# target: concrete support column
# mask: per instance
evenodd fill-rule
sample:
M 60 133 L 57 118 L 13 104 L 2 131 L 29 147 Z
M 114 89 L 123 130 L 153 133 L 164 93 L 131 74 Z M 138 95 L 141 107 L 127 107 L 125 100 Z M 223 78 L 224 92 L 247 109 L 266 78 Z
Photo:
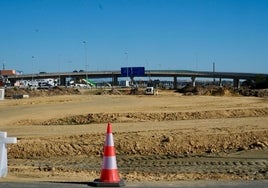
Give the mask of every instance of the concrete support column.
M 219 86 L 222 87 L 222 78 L 219 78 Z
M 233 81 L 233 87 L 236 88 L 240 88 L 240 85 L 239 78 L 234 78 Z
M 173 78 L 173 83 L 174 89 L 177 89 L 177 77 L 175 75 Z
M 194 77 L 191 77 L 192 82 L 192 86 L 195 87 L 196 85 L 196 79 L 195 81 L 196 77 L 192 76 Z
M 112 80 L 112 85 L 114 86 L 118 85 L 118 77 L 115 75 L 113 75 Z
M 60 84 L 61 86 L 65 86 L 66 84 L 66 77 L 62 76 L 60 78 Z

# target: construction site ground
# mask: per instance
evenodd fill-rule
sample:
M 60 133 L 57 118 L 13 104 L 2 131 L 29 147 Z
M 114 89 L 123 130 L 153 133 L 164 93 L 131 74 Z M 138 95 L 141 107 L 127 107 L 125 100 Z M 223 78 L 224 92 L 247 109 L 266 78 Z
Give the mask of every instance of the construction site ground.
M 7 99 L 0 102 L 0 131 L 6 131 L 9 136 L 18 137 L 18 144 L 8 144 L 8 165 L 9 169 L 8 176 L 0 181 L 91 181 L 100 176 L 103 149 L 107 123 L 111 121 L 114 137 L 118 169 L 122 178 L 129 182 L 136 182 L 145 181 L 149 182 L 162 181 L 195 180 L 261 180 L 268 179 L 268 99 L 259 97 L 246 97 L 237 95 L 215 96 L 203 96 L 197 95 L 185 96 L 172 90 L 160 91 L 158 96 L 113 94 L 106 90 L 105 95 L 86 90 L 73 93 L 68 92 L 55 95 L 44 95 L 32 96 L 26 99 Z

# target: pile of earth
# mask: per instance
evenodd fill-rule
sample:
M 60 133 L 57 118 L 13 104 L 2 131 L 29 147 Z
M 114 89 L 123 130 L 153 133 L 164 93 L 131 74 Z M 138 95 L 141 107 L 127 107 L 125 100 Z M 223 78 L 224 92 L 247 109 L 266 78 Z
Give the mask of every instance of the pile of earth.
M 184 87 L 177 90 L 177 92 L 183 93 L 185 95 L 201 95 L 218 96 L 235 96 L 239 95 L 239 92 L 231 87 L 227 87 L 211 86 L 197 86 L 193 87 L 193 86 L 188 85 Z
M 267 179 L 268 176 L 267 169 L 268 162 L 264 159 L 255 160 L 251 158 L 225 158 L 230 154 L 238 152 L 266 152 L 268 147 L 268 130 L 249 131 L 237 131 L 235 128 L 229 127 L 212 134 L 204 132 L 186 132 L 180 129 L 175 129 L 126 132 L 115 132 L 114 136 L 118 165 L 120 169 L 120 176 L 127 181 L 159 181 L 163 180 L 167 181 L 178 180 L 205 180 L 212 179 L 216 180 L 220 179 L 225 180 L 258 180 Z M 9 171 L 13 176 L 25 178 L 35 178 L 39 181 L 45 178 L 50 178 L 50 180 L 68 178 L 68 180 L 78 177 L 80 181 L 82 178 L 92 179 L 98 177 L 100 172 L 103 150 L 104 133 L 85 133 L 76 135 L 67 135 L 35 137 L 18 138 L 19 142 L 9 146 Z
M 240 96 L 238 95 L 247 96 L 266 97 L 268 97 L 268 89 L 250 89 L 245 87 L 237 89 L 232 87 L 228 87 L 212 86 L 198 86 L 194 87 L 188 85 L 184 87 L 176 90 L 176 92 L 182 93 L 183 94 L 187 96 L 195 95 L 199 95 L 218 96 Z
M 74 88 L 58 87 L 53 87 L 55 88 L 47 89 L 39 89 L 21 88 L 6 88 L 5 91 L 5 98 L 15 98 L 15 96 L 23 95 L 27 95 L 30 97 L 38 97 L 45 96 L 62 95 L 67 95 L 80 94 L 80 92 L 79 90 Z
M 142 156 L 151 155 L 178 155 L 193 154 L 230 152 L 234 150 L 238 151 L 254 149 L 264 149 L 268 147 L 268 131 L 242 132 L 238 133 L 230 131 L 230 133 L 208 134 L 184 134 L 179 130 L 175 129 L 162 131 L 153 130 L 147 133 L 141 132 L 136 132 L 128 133 L 130 132 L 115 133 L 115 147 L 116 145 L 118 155 L 144 155 Z M 96 133 L 94 134 L 87 134 L 63 136 L 51 137 L 28 138 L 20 139 L 18 144 L 10 146 L 9 155 L 12 158 L 27 159 L 45 157 L 56 157 L 84 155 L 91 156 L 102 156 L 103 140 L 104 135 L 100 133 Z
M 142 88 L 129 88 L 117 89 L 114 88 L 106 90 L 101 89 L 103 90 L 99 90 L 95 93 L 98 95 L 142 95 L 146 92 L 143 91 L 146 89 Z
M 249 89 L 245 88 L 243 89 L 239 89 L 239 93 L 244 96 L 250 96 L 261 97 L 265 98 L 263 97 L 268 97 L 268 89 Z
M 76 88 L 62 87 L 53 87 L 55 88 L 45 89 L 40 89 L 20 88 L 6 88 L 5 91 L 5 98 L 22 98 L 23 95 L 27 95 L 30 97 L 55 96 L 54 95 L 75 95 L 79 94 L 108 95 L 140 95 L 144 94 L 144 89 L 125 88 L 121 89 L 111 88 L 113 89 L 104 89 L 84 90 L 80 90 Z
M 37 125 L 76 125 L 96 123 L 100 123 L 115 122 L 119 123 L 136 122 L 156 122 L 167 121 L 190 120 L 198 119 L 221 118 L 256 117 L 262 117 L 268 115 L 268 108 L 255 108 L 251 109 L 244 109 L 222 110 L 205 111 L 187 112 L 152 112 L 148 113 L 144 112 L 139 112 L 117 113 L 92 113 L 85 115 L 78 115 L 70 116 L 59 118 L 52 119 L 44 121 L 32 120 L 27 119 L 16 122 L 16 124 L 21 125 L 30 125 L 28 124 Z
M 95 95 L 96 94 L 97 95 L 121 95 L 125 93 L 121 91 L 116 89 L 112 88 L 113 89 L 103 90 L 104 89 L 96 91 Z

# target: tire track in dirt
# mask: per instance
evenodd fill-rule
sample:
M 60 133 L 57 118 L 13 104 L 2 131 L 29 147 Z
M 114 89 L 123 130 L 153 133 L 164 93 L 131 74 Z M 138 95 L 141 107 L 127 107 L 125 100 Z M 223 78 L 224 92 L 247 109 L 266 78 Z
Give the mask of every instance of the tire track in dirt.
M 203 177 L 209 177 L 217 175 L 222 177 L 223 176 L 228 179 L 241 179 L 245 180 L 252 179 L 268 179 L 268 159 L 250 159 L 217 157 L 195 156 L 186 157 L 173 155 L 173 156 L 168 155 L 162 156 L 125 156 L 117 155 L 117 161 L 119 170 L 123 177 L 127 179 L 128 175 L 134 173 L 138 174 L 149 175 L 158 179 L 162 177 L 164 179 L 169 174 L 194 174 L 198 178 L 201 173 Z M 38 162 L 38 163 L 33 160 L 16 160 L 14 159 L 10 161 L 10 165 L 15 167 L 10 169 L 12 173 L 18 168 L 24 164 L 32 167 L 32 170 L 43 172 L 49 172 L 53 173 L 60 172 L 79 172 L 84 171 L 89 173 L 93 172 L 98 173 L 101 168 L 101 158 L 94 158 L 86 156 L 82 156 L 75 158 L 68 158 L 68 160 L 60 158 L 45 159 Z

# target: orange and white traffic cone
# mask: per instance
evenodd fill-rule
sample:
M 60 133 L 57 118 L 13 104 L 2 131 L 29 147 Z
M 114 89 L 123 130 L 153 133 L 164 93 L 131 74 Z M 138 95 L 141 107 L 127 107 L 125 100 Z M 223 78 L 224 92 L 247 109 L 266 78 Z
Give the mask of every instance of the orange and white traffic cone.
M 113 139 L 112 128 L 110 123 L 108 123 L 107 130 L 107 132 L 105 142 L 103 160 L 101 174 L 100 179 L 95 179 L 94 182 L 90 182 L 89 186 L 90 185 L 98 187 L 118 187 L 123 186 L 125 185 L 123 181 L 123 180 L 120 179 L 119 174 L 117 167 L 116 157 L 114 143 Z

